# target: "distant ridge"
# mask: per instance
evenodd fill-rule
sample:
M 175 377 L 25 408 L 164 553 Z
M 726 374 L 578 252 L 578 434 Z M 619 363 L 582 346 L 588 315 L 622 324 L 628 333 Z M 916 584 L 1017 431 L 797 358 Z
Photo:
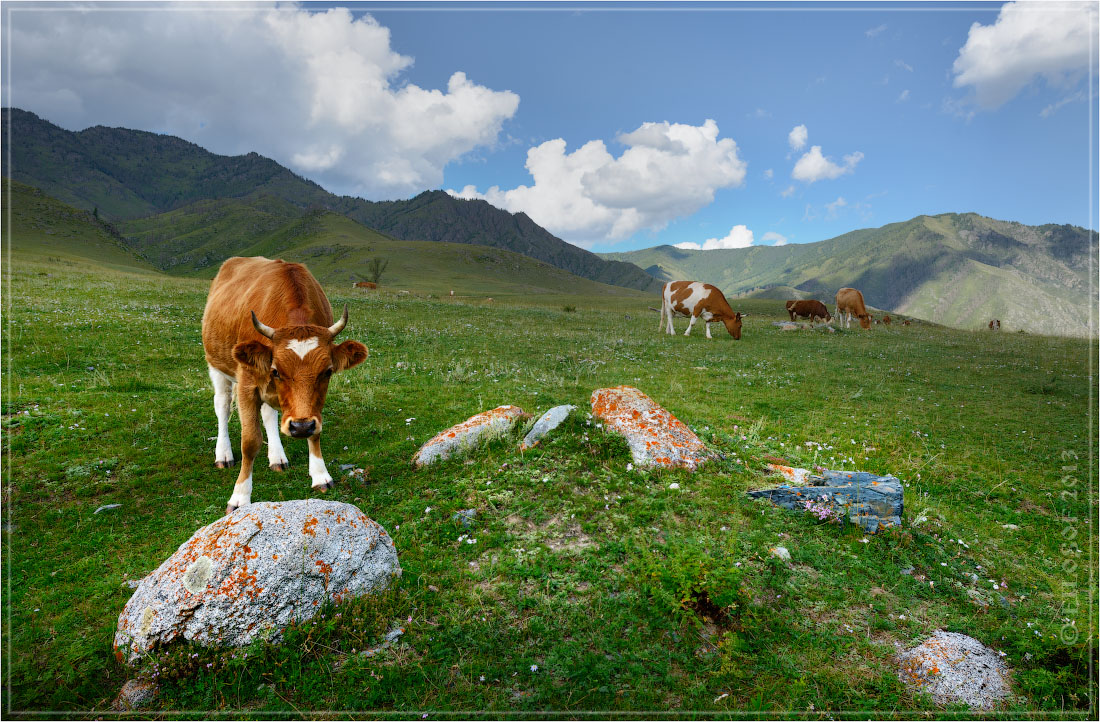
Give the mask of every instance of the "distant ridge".
M 691 279 L 713 283 L 732 296 L 755 293 L 772 298 L 782 292 L 772 287 L 788 287 L 831 304 L 836 290 L 847 285 L 861 289 L 869 305 L 961 328 L 981 328 L 992 318 L 1002 319 L 1003 328 L 1055 335 L 1094 336 L 1097 330 L 1089 326 L 1096 299 L 1090 295 L 1090 279 L 1096 276 L 1095 260 L 1090 254 L 1097 244 L 1097 232 L 1074 226 L 1049 224 L 1034 226 L 988 218 L 973 213 L 925 215 L 873 229 L 863 229 L 815 243 L 702 251 L 663 246 L 623 253 L 602 254 L 605 258 L 633 262 L 660 279 Z
M 198 205 L 183 215 L 201 216 L 203 202 L 235 199 L 243 202 L 233 211 L 241 216 L 236 230 L 256 239 L 269 229 L 271 208 L 282 205 L 277 214 L 304 214 L 313 208 L 334 211 L 395 238 L 483 245 L 518 252 L 593 281 L 653 292 L 660 286 L 650 275 L 630 263 L 606 260 L 553 236 L 522 214 L 512 214 L 480 201 L 462 201 L 440 191 L 428 191 L 406 201 L 375 202 L 333 194 L 256 152 L 240 156 L 219 156 L 177 137 L 136 130 L 98 126 L 73 133 L 24 110 L 5 108 L 1 111 L 5 128 L 10 130 L 10 158 L 4 153 L 2 174 L 37 188 L 74 207 L 93 210 L 126 229 L 129 221 L 142 219 L 143 251 L 169 268 L 189 265 L 149 246 L 157 239 L 194 251 L 193 239 L 181 241 L 175 224 L 180 216 L 157 219 L 160 215 Z M 247 237 L 226 240 L 224 249 L 216 237 L 206 240 L 201 256 L 208 264 L 232 255 L 231 247 L 247 246 Z M 253 222 L 244 217 L 256 211 Z

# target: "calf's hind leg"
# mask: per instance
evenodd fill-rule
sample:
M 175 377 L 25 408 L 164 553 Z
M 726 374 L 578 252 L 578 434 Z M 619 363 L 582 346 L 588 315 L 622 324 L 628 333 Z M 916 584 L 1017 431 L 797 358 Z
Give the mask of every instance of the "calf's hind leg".
M 332 488 L 334 484 L 332 478 L 327 470 L 325 463 L 322 457 L 319 438 L 319 435 L 315 435 L 308 438 L 309 460 L 309 471 L 312 481 L 311 488 L 322 491 L 326 491 Z
M 218 424 L 218 429 L 215 453 L 215 467 L 220 468 L 228 468 L 233 466 L 235 462 L 228 430 L 228 423 L 231 412 L 232 396 L 235 384 L 234 380 L 212 367 L 208 366 L 209 374 L 214 390 L 214 406 Z
M 261 414 L 268 447 L 268 455 L 269 467 L 275 471 L 285 471 L 290 467 L 281 441 L 279 427 L 279 411 L 264 402 L 261 407 Z

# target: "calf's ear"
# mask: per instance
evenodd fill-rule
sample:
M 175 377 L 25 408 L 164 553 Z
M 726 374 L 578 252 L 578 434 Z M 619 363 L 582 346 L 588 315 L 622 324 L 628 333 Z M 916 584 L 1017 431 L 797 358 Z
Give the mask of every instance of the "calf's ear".
M 357 341 L 349 340 L 333 347 L 331 354 L 331 358 L 333 365 L 335 371 L 339 372 L 353 367 L 359 364 L 367 358 L 369 352 L 365 345 Z
M 272 348 L 256 341 L 239 342 L 233 349 L 233 357 L 242 365 L 248 367 L 261 374 L 266 374 L 270 371 L 272 360 Z

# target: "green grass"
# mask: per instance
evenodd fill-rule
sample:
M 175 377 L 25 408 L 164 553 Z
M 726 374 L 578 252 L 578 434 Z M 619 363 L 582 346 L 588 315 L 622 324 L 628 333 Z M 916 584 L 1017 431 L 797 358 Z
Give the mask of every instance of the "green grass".
M 485 302 L 329 288 L 331 302 L 351 307 L 347 337 L 365 341 L 372 354 L 363 365 L 334 379 L 326 405 L 324 450 L 330 470 L 351 462 L 368 470 L 362 481 L 341 476 L 328 498 L 355 504 L 388 529 L 405 573 L 392 593 L 334 608 L 290 633 L 285 645 L 237 650 L 171 648 L 137 671 L 116 663 L 110 644 L 132 581 L 152 571 L 198 528 L 220 518 L 237 472 L 213 468 L 214 413 L 200 342 L 200 319 L 208 282 L 17 253 L 5 266 L 5 512 L 3 540 L 5 673 L 4 708 L 8 717 L 101 715 L 128 676 L 158 676 L 157 716 L 195 718 L 207 710 L 254 717 L 336 715 L 470 717 L 480 710 L 497 717 L 680 716 L 695 712 L 743 717 L 958 717 L 900 685 L 892 660 L 896 643 L 909 646 L 939 628 L 967 633 L 1007 654 L 1018 696 L 1001 712 L 1020 716 L 1095 717 L 1095 595 L 1095 497 L 1088 343 L 1081 340 L 915 326 L 841 332 L 781 332 L 770 323 L 787 317 L 779 301 L 751 299 L 734 304 L 748 313 L 743 340 L 659 335 L 653 299 L 565 294 Z M 586 407 L 592 389 L 634 384 L 669 409 L 725 457 L 697 473 L 629 470 L 626 444 L 580 416 L 543 446 L 520 455 L 514 439 L 492 443 L 471 457 L 416 471 L 409 462 L 419 445 L 443 428 L 500 403 L 518 404 L 533 414 L 565 402 Z M 743 491 L 762 485 L 765 458 L 894 474 L 906 483 L 905 527 L 866 539 L 855 525 L 838 526 L 747 499 Z M 288 473 L 256 472 L 254 501 L 308 498 L 305 445 L 290 440 Z M 372 658 L 359 655 L 398 620 L 407 630 L 396 647 Z M 478 510 L 472 532 L 450 519 L 458 510 Z M 791 550 L 790 565 L 768 555 L 777 543 Z M 113 502 L 123 507 L 96 515 L 94 509 Z

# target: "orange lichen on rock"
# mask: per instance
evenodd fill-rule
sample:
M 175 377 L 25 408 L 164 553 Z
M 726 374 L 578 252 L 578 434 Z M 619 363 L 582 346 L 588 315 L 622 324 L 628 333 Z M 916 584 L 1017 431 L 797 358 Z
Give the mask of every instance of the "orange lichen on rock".
M 449 458 L 455 453 L 471 448 L 484 438 L 489 438 L 507 433 L 518 420 L 528 416 L 520 407 L 509 405 L 504 405 L 475 415 L 465 421 L 437 434 L 420 448 L 413 459 L 414 464 L 419 467 Z
M 629 444 L 634 463 L 640 466 L 657 466 L 695 469 L 713 456 L 700 439 L 682 422 L 638 389 L 626 386 L 595 390 L 591 397 L 592 414 L 607 424 L 610 429 L 623 435 Z

